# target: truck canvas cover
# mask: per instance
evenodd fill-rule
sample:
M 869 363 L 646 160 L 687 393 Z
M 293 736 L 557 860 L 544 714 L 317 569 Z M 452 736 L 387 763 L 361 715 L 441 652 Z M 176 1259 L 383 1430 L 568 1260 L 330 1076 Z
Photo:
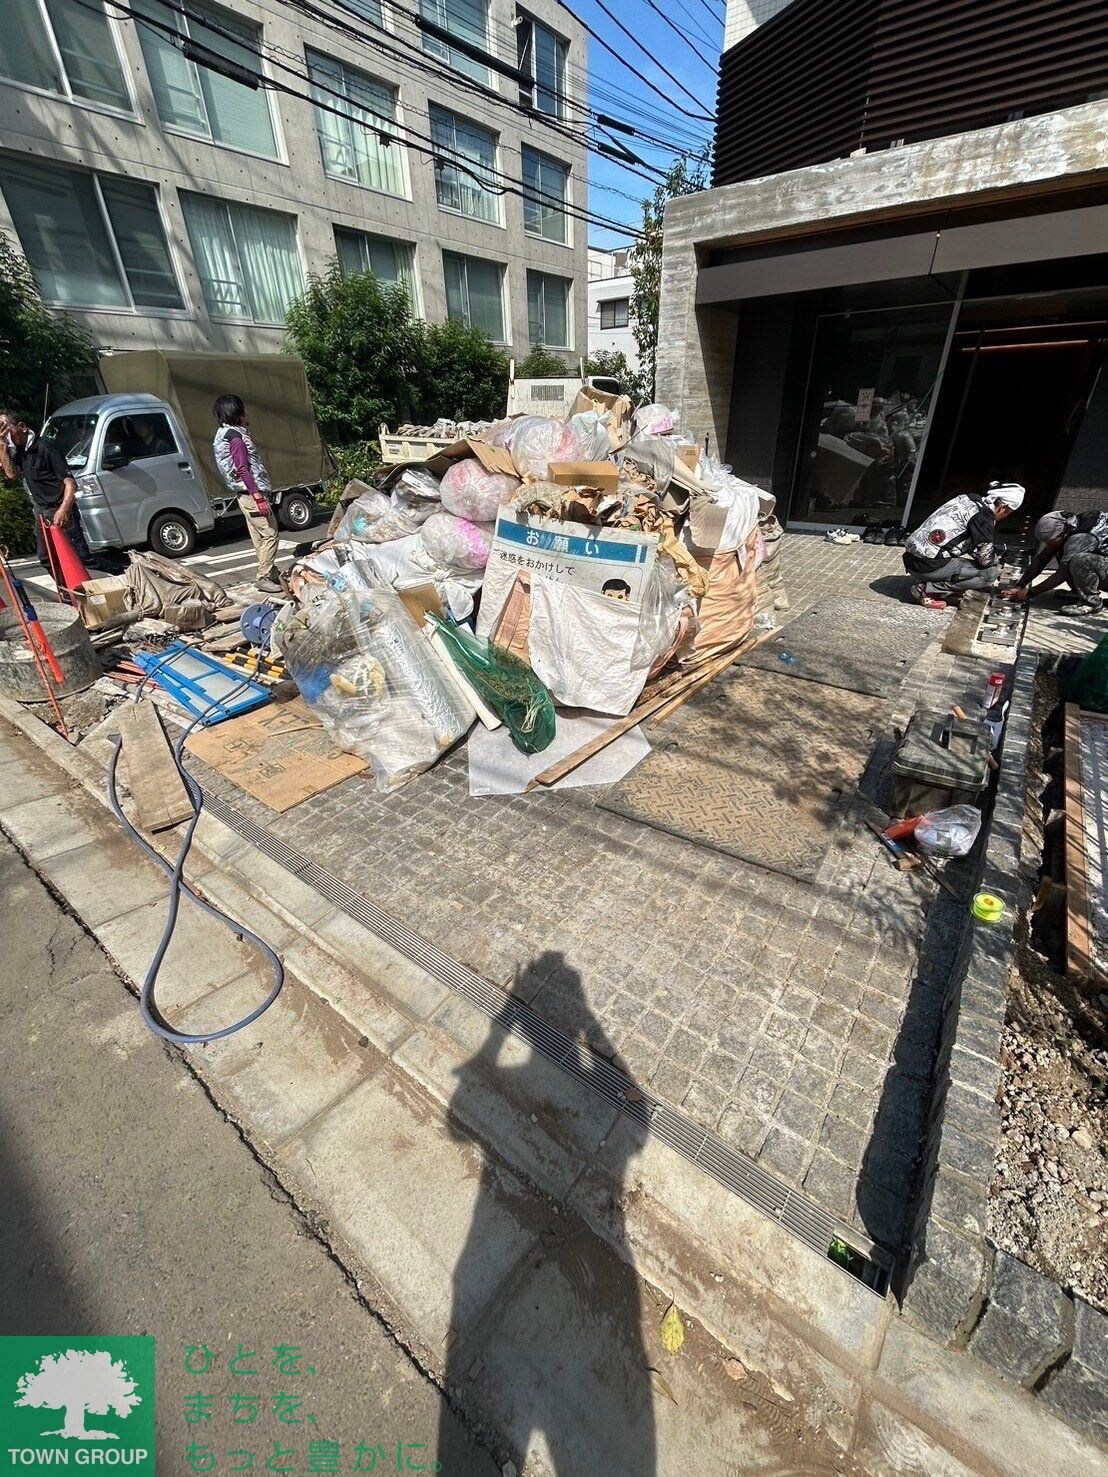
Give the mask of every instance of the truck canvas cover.
M 190 436 L 209 497 L 227 497 L 227 490 L 215 464 L 212 443 L 216 428 L 212 408 L 216 397 L 225 393 L 240 395 L 247 407 L 251 431 L 269 471 L 274 489 L 315 484 L 329 473 L 328 459 L 320 442 L 302 362 L 296 356 L 274 355 L 244 356 L 188 352 L 132 351 L 100 356 L 99 369 L 108 392 L 148 392 L 171 404 Z

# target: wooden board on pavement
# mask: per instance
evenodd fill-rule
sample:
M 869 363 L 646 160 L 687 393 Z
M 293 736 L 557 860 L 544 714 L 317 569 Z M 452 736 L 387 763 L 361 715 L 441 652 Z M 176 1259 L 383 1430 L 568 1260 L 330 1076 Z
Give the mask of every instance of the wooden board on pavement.
M 286 703 L 271 703 L 241 716 L 193 733 L 187 742 L 186 749 L 274 812 L 282 813 L 367 768 L 367 760 L 338 749 L 317 718 L 300 697 Z
M 135 807 L 135 818 L 140 829 L 152 833 L 171 828 L 193 816 L 192 804 L 175 762 L 155 704 L 149 698 L 136 703 L 126 703 L 121 712 L 122 756 Z

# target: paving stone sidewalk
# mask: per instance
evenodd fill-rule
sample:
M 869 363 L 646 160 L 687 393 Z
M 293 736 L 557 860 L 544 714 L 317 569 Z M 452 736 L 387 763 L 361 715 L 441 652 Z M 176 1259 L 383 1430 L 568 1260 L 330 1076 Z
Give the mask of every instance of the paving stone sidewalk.
M 601 810 L 591 789 L 470 800 L 464 749 L 393 794 L 380 795 L 360 776 L 279 817 L 194 761 L 193 769 L 209 789 L 485 978 L 518 989 L 549 1021 L 574 1033 L 604 1033 L 634 1078 L 887 1247 L 899 1246 L 929 1105 L 929 1077 L 955 929 L 949 899 L 924 878 L 896 872 L 864 826 L 845 828 L 815 887 L 758 868 Z M 906 588 L 898 548 L 832 545 L 815 536 L 788 535 L 782 555 L 793 614 L 827 594 L 853 593 L 887 610 Z M 887 711 L 911 710 L 922 690 L 941 701 L 961 701 L 984 685 L 981 664 L 941 656 L 935 642 Z M 875 753 L 868 779 L 876 784 L 892 751 L 887 739 Z M 919 620 L 918 608 L 904 606 L 905 618 Z

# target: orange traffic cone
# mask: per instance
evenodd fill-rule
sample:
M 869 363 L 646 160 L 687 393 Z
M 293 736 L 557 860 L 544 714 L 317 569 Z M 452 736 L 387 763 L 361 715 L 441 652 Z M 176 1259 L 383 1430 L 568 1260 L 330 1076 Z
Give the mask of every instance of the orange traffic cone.
M 77 555 L 64 531 L 47 520 L 42 518 L 41 523 L 44 543 L 47 550 L 50 572 L 60 591 L 73 591 L 91 578 L 89 573 Z

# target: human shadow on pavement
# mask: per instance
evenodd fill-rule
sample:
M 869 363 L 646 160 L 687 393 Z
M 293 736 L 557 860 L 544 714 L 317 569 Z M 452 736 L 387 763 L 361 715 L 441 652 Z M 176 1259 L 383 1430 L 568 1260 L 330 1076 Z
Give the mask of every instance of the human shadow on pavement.
M 474 1142 L 460 1125 L 473 1117 L 472 1104 L 495 1095 L 570 1153 L 551 1174 L 566 1196 L 602 1136 L 608 1181 L 601 1199 L 607 1239 L 602 1240 L 566 1205 L 521 1189 L 518 1177 L 486 1148 L 481 1151 L 480 1188 L 468 1234 L 456 1265 L 445 1377 L 448 1396 L 477 1425 L 495 1432 L 490 1445 L 507 1450 L 518 1472 L 533 1457 L 537 1470 L 555 1477 L 591 1472 L 653 1477 L 657 1467 L 653 1388 L 646 1344 L 640 1283 L 630 1265 L 611 1248 L 623 1238 L 623 1185 L 627 1163 L 641 1145 L 645 1130 L 597 1096 L 595 1116 L 560 1091 L 560 1069 L 536 1045 L 541 1038 L 549 1051 L 551 1031 L 523 1003 L 540 980 L 566 1002 L 570 1017 L 582 1021 L 597 1054 L 575 1044 L 580 1078 L 612 1081 L 609 1063 L 626 1072 L 588 1006 L 579 973 L 559 953 L 547 951 L 520 974 L 477 1053 L 459 1069 L 449 1117 L 455 1135 Z M 466 1477 L 474 1452 L 444 1408 L 437 1453 L 443 1477 Z M 636 1089 L 627 1089 L 628 1100 L 639 1101 Z

